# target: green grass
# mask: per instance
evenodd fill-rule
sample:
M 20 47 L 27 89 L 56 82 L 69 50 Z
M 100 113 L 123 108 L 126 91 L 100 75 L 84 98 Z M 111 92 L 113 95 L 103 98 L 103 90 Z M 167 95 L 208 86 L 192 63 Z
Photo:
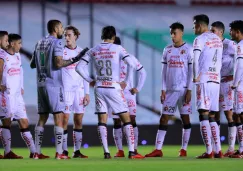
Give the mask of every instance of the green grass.
M 165 171 L 172 171 L 176 170 L 183 171 L 200 171 L 198 170 L 215 171 L 219 170 L 222 171 L 243 171 L 243 159 L 231 159 L 227 158 L 221 159 L 207 159 L 201 160 L 195 159 L 195 156 L 201 154 L 204 150 L 204 146 L 189 146 L 188 151 L 188 158 L 177 158 L 179 146 L 164 146 L 163 150 L 164 156 L 163 158 L 148 158 L 141 160 L 130 160 L 126 158 L 121 159 L 117 159 L 113 158 L 110 160 L 103 160 L 103 152 L 101 147 L 94 147 L 86 149 L 81 149 L 84 154 L 89 156 L 89 159 L 55 160 L 53 157 L 55 152 L 55 148 L 43 148 L 43 153 L 52 156 L 52 159 L 40 160 L 28 159 L 29 151 L 25 148 L 18 148 L 12 150 L 20 155 L 23 155 L 24 159 L 22 160 L 0 160 L 0 171 L 44 171 L 76 171 L 74 170 L 83 171 L 101 171 L 105 170 L 124 171 L 136 171 L 134 170 L 143 171 L 152 171 L 156 170 Z M 142 155 L 152 151 L 153 147 L 151 146 L 140 146 L 139 151 Z M 110 149 L 112 156 L 115 154 L 116 150 L 113 146 Z M 222 148 L 225 152 L 226 147 Z M 71 151 L 71 147 L 68 149 Z

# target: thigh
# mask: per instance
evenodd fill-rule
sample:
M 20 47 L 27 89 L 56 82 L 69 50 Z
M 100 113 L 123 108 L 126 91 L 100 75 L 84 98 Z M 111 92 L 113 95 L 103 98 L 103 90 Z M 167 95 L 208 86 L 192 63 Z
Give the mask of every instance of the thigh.
M 21 119 L 25 119 L 29 120 L 28 119 L 26 111 L 25 103 L 22 95 L 20 94 L 18 95 L 16 95 L 16 102 L 17 102 L 15 106 L 16 107 L 16 111 L 13 116 L 13 118 L 18 120 Z
M 51 113 L 50 106 L 49 107 L 49 102 L 48 98 L 49 100 L 48 94 L 46 88 L 47 87 L 38 87 L 37 89 L 38 93 L 37 91 L 38 95 L 37 93 L 38 99 L 38 114 L 47 114 Z
M 79 114 L 84 113 L 84 103 L 83 105 L 84 101 L 84 90 L 80 88 L 81 89 L 77 89 L 75 93 L 74 101 L 73 106 L 73 112 Z
M 126 101 L 123 90 L 119 89 L 108 89 L 108 88 L 104 91 L 106 91 L 105 96 L 104 95 L 105 99 L 105 100 L 110 108 L 111 108 L 114 113 L 114 115 L 118 115 L 122 113 L 127 113 L 128 111 L 127 101 Z
M 61 87 L 47 87 L 47 91 L 49 104 L 51 112 L 49 112 L 54 114 L 58 113 L 63 113 L 65 109 L 64 96 L 63 88 Z
M 165 100 L 163 104 L 163 107 L 162 114 L 170 115 L 174 115 L 176 113 L 178 104 L 178 101 L 180 97 L 180 92 L 178 91 L 166 91 L 166 95 Z
M 234 92 L 233 91 L 231 88 L 231 82 L 227 83 L 221 83 L 220 86 L 219 103 L 219 110 L 222 111 L 228 111 L 233 109 Z
M 187 90 L 186 88 L 184 91 L 183 89 L 180 93 L 180 96 L 178 101 L 178 105 L 179 111 L 181 115 L 187 115 L 192 114 L 192 109 L 191 100 L 188 104 L 186 103 L 185 102 L 185 97 Z
M 136 110 L 137 106 L 136 99 L 136 95 L 133 95 L 129 92 L 131 91 L 124 91 L 124 93 L 127 103 L 130 115 L 132 115 L 136 116 Z
M 65 108 L 64 113 L 69 114 L 72 112 L 73 112 L 73 107 L 75 95 L 75 91 L 64 91 L 64 98 Z
M 11 99 L 7 93 L 0 92 L 0 118 L 2 119 L 6 118 L 10 118 L 11 116 L 11 110 L 10 106 L 11 107 L 10 103 Z
M 108 108 L 107 103 L 104 97 L 104 92 L 105 94 L 104 90 L 106 89 L 102 88 L 95 88 L 94 92 L 95 94 L 95 114 L 106 114 L 108 112 Z
M 210 103 L 211 105 L 210 98 L 210 92 L 208 88 L 207 83 L 198 83 L 200 84 L 196 84 L 196 94 L 197 102 L 196 100 L 197 106 L 197 110 L 201 110 L 199 109 L 206 110 L 210 110 Z
M 208 83 L 208 86 L 207 84 L 209 91 L 210 89 L 210 109 L 208 110 L 212 111 L 216 111 L 215 112 L 219 111 L 219 99 L 220 85 L 216 83 Z

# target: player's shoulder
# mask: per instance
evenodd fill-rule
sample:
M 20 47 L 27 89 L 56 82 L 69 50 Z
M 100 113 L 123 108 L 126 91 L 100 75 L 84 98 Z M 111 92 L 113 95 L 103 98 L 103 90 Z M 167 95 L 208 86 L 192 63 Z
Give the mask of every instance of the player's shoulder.
M 224 37 L 223 44 L 227 44 L 229 46 L 236 46 L 237 44 L 232 40 L 225 38 Z
M 77 46 L 76 49 L 76 50 L 80 52 L 84 49 L 79 46 Z
M 0 49 L 0 58 L 4 59 L 5 58 L 7 53 L 5 53 L 7 52 L 2 49 Z
M 165 52 L 169 50 L 173 49 L 174 46 L 171 44 L 169 45 L 167 45 L 164 49 Z
M 243 48 L 243 40 L 242 40 L 236 45 L 239 46 L 242 48 Z

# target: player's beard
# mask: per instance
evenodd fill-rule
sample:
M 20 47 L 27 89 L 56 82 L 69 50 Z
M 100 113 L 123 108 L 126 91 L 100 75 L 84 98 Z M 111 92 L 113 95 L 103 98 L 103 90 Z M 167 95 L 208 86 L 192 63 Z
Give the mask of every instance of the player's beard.
M 59 39 L 62 39 L 63 37 L 63 35 L 57 35 L 58 40 Z

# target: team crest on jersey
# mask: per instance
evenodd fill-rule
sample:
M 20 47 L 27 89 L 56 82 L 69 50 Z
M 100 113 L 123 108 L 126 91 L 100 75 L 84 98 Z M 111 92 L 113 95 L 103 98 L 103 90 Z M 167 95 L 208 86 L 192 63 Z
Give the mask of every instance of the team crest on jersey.
M 6 61 L 9 61 L 9 58 L 7 56 Z
M 169 48 L 168 53 L 171 53 L 171 49 L 170 50 Z
M 128 103 L 128 107 L 135 107 L 135 102 L 133 100 L 129 100 Z
M 64 51 L 64 55 L 67 55 L 67 53 L 68 52 Z
M 185 54 L 185 50 L 183 50 L 185 49 L 181 50 L 180 54 L 182 55 Z
M 18 61 L 19 60 L 20 60 L 18 55 L 16 55 Z

